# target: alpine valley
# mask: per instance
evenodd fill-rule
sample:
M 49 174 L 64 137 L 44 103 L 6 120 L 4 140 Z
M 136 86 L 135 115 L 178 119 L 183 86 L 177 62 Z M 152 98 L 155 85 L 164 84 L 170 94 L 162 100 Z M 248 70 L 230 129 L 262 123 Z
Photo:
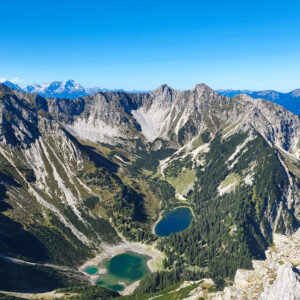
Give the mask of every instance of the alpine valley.
M 0 84 L 0 293 L 6 298 L 119 299 L 251 299 L 277 299 L 277 292 L 288 287 L 292 299 L 300 298 L 299 255 L 300 195 L 300 117 L 279 105 L 263 99 L 254 99 L 244 93 L 231 98 L 220 95 L 204 84 L 198 84 L 192 90 L 180 91 L 164 85 L 151 92 L 130 93 L 119 91 L 99 92 L 73 99 L 63 98 L 45 98 L 35 93 L 29 93 Z M 149 267 L 143 278 L 133 283 L 117 282 L 125 288 L 121 292 L 96 284 L 103 270 L 102 261 L 126 252 L 136 252 L 135 263 L 140 259 Z M 192 219 L 187 229 L 165 236 L 156 235 L 155 227 L 165 213 L 181 207 L 190 208 Z M 86 268 L 96 266 L 100 271 L 95 275 L 86 273 Z M 241 285 L 246 293 L 240 294 Z M 265 283 L 258 284 L 258 277 Z

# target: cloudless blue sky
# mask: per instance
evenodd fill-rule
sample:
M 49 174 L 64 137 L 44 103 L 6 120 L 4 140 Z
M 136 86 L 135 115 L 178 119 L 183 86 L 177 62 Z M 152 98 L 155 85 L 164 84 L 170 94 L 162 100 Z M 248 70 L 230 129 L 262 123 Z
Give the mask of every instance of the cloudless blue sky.
M 61 80 L 73 79 L 87 87 L 99 86 L 109 88 L 140 89 L 153 89 L 164 83 L 178 89 L 190 89 L 197 83 L 204 82 L 213 88 L 272 89 L 287 91 L 300 87 L 300 1 L 238 0 L 177 1 L 151 0 L 109 0 L 103 1 L 83 0 L 48 0 L 0 0 L 0 78 L 18 77 L 22 80 L 21 85 Z

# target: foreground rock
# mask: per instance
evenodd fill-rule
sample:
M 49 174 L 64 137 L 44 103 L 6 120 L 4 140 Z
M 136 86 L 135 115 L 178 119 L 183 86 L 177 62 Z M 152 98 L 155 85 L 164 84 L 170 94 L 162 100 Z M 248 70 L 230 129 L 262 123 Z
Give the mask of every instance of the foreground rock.
M 261 300 L 278 299 L 286 300 L 295 299 L 300 299 L 300 283 L 299 285 L 300 279 L 299 270 L 295 268 L 289 263 L 285 263 L 284 265 L 279 268 L 277 273 L 277 277 L 273 285 L 266 286 L 264 291 L 261 296 Z
M 300 229 L 293 235 L 287 236 L 274 234 L 274 245 L 266 251 L 266 260 L 262 261 L 253 261 L 253 270 L 237 270 L 233 285 L 225 288 L 222 292 L 207 293 L 202 289 L 196 289 L 190 292 L 190 297 L 184 299 L 197 299 L 204 296 L 206 299 L 227 300 L 287 300 L 300 300 Z

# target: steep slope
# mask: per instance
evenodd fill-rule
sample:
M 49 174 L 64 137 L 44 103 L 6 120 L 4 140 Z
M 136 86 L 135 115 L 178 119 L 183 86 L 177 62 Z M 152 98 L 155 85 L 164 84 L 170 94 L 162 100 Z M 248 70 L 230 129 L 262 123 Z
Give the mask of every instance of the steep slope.
M 3 81 L 2 84 L 9 87 L 20 91 L 24 91 L 18 84 L 11 82 L 7 80 L 5 81 Z
M 293 299 L 300 299 L 300 277 L 299 273 L 300 263 L 299 259 L 300 255 L 299 251 L 300 247 L 300 231 L 297 231 L 293 236 L 285 236 L 278 234 L 274 234 L 274 243 L 271 248 L 266 251 L 266 260 L 262 261 L 253 261 L 253 270 L 238 270 L 235 276 L 234 285 L 226 288 L 223 292 L 209 295 L 208 299 L 255 299 L 270 300 Z
M 153 298 L 196 300 L 201 299 L 224 300 L 246 300 L 250 299 L 257 300 L 269 300 L 300 299 L 300 278 L 299 274 L 300 264 L 300 255 L 299 251 L 300 247 L 300 230 L 290 236 L 274 234 L 274 243 L 266 252 L 266 260 L 256 260 L 252 261 L 253 270 L 238 269 L 235 276 L 233 285 L 228 286 L 224 290 L 215 292 L 215 283 L 210 279 L 205 279 L 193 281 L 186 281 L 178 286 L 159 292 L 147 295 L 142 299 L 155 299 Z M 127 300 L 136 299 L 133 297 Z
M 141 138 L 140 133 L 142 133 L 146 141 L 152 142 L 157 138 L 161 138 L 182 146 L 202 132 L 207 131 L 214 133 L 227 127 L 229 131 L 230 126 L 234 126 L 233 130 L 247 126 L 252 126 L 270 143 L 299 157 L 299 139 L 300 123 L 299 118 L 278 105 L 273 105 L 268 101 L 260 99 L 255 101 L 245 95 L 239 95 L 232 99 L 222 97 L 204 84 L 199 84 L 192 90 L 182 92 L 171 88 L 165 85 L 150 93 L 138 94 L 128 94 L 119 92 L 103 93 L 77 99 L 73 102 L 65 100 L 48 101 L 51 108 L 51 113 L 55 115 L 80 137 L 85 137 L 88 131 L 93 133 L 94 140 L 101 142 L 107 142 L 116 138 Z M 97 128 L 106 130 L 108 134 L 96 136 Z
M 2 229 L 0 233 L 1 238 L 0 251 L 2 264 L 13 263 L 10 257 L 21 259 L 19 269 L 23 270 L 18 281 L 10 277 L 2 284 L 1 288 L 19 289 L 24 288 L 23 282 L 27 280 L 28 284 L 27 288 L 48 288 L 66 284 L 64 273 L 58 281 L 54 275 L 40 286 L 30 276 L 26 278 L 31 271 L 24 270 L 22 261 L 38 263 L 40 265 L 51 264 L 77 267 L 88 258 L 98 254 L 104 246 L 122 242 L 108 219 L 113 219 L 116 227 L 130 225 L 135 227 L 136 235 L 140 226 L 149 227 L 144 205 L 140 203 L 142 196 L 128 185 L 124 184 L 117 174 L 119 166 L 100 155 L 92 147 L 81 144 L 55 120 L 49 115 L 47 102 L 41 96 L 17 92 L 5 86 L 0 86 L 0 189 L 1 211 L 0 220 Z M 77 272 L 78 280 L 87 280 Z M 6 270 L 1 268 L 2 276 Z
M 161 167 L 163 176 L 175 178 L 177 174 L 166 175 L 163 170 L 168 171 L 173 164 L 183 159 L 192 161 L 191 170 L 197 170 L 201 165 L 199 156 L 202 152 L 202 160 L 207 156 L 212 156 L 221 155 L 227 157 L 228 161 L 224 161 L 222 167 L 228 171 L 223 173 L 234 173 L 234 167 L 241 154 L 250 156 L 260 150 L 255 148 L 260 144 L 268 151 L 272 154 L 285 181 L 284 185 L 287 190 L 281 191 L 287 200 L 288 208 L 299 218 L 298 199 L 294 192 L 298 180 L 289 174 L 289 168 L 297 174 L 300 151 L 300 118 L 287 111 L 282 107 L 261 99 L 254 100 L 247 95 L 239 95 L 231 99 L 220 96 L 204 84 L 199 84 L 193 90 L 181 92 L 164 85 L 149 94 L 142 94 L 132 95 L 124 93 L 100 93 L 96 95 L 78 99 L 71 103 L 65 100 L 48 101 L 51 113 L 57 117 L 72 132 L 79 137 L 101 142 L 119 143 L 128 145 L 128 138 L 142 141 L 148 148 L 159 139 L 165 142 L 158 147 L 169 147 L 178 148 L 176 161 L 173 156 L 163 163 Z M 218 153 L 210 147 L 233 143 L 232 149 L 228 146 L 228 153 Z M 212 188 L 222 190 L 219 196 L 223 193 L 222 182 L 226 176 Z M 257 166 L 256 158 L 252 157 L 250 163 Z M 251 175 L 248 171 L 248 183 L 253 181 Z M 257 144 L 250 149 L 248 143 Z M 244 165 L 239 172 L 246 172 Z M 260 165 L 256 172 L 262 172 Z M 205 153 L 213 150 L 217 153 Z M 209 176 L 205 171 L 204 176 Z
M 114 93 L 100 93 L 71 101 L 67 99 L 48 99 L 49 111 L 72 132 L 77 136 L 86 139 L 96 142 L 105 142 L 118 143 L 120 138 L 130 138 L 138 135 L 139 124 L 133 119 L 129 110 L 137 106 L 137 97 L 134 95 L 130 95 L 123 93 L 116 92 Z
M 265 247 L 271 243 L 273 231 L 288 233 L 293 233 L 299 226 L 299 180 L 295 178 L 284 168 L 280 154 L 270 147 L 256 131 L 250 129 L 244 132 L 239 132 L 225 139 L 218 133 L 211 141 L 207 152 L 199 153 L 195 158 L 190 154 L 189 160 L 176 157 L 164 170 L 165 178 L 172 183 L 172 178 L 179 176 L 183 169 L 197 170 L 193 184 L 185 196 L 190 203 L 196 216 L 195 222 L 185 231 L 165 239 L 160 245 L 161 249 L 167 250 L 168 260 L 166 264 L 171 270 L 174 263 L 180 261 L 180 265 L 190 265 L 202 272 L 210 274 L 214 279 L 230 277 L 234 276 L 237 267 L 250 268 L 252 258 L 263 259 Z M 197 156 L 200 154 L 201 161 L 197 163 Z
M 300 214 L 299 205 L 300 201 L 299 168 L 299 118 L 281 107 L 262 99 L 254 101 L 249 96 L 239 95 L 232 99 L 221 97 L 203 84 L 196 86 L 193 91 L 179 92 L 164 86 L 155 91 L 165 98 L 167 104 L 162 116 L 157 108 L 161 102 L 160 98 L 152 100 L 153 94 L 138 108 L 138 119 L 143 112 L 144 123 L 150 123 L 151 117 L 161 120 L 148 139 L 163 138 L 178 149 L 173 155 L 160 163 L 159 174 L 176 189 L 178 205 L 191 205 L 196 218 L 191 226 L 185 231 L 164 239 L 157 245 L 168 255 L 164 265 L 169 272 L 159 276 L 154 274 L 151 278 L 147 278 L 137 290 L 138 295 L 155 290 L 155 286 L 165 287 L 164 282 L 174 283 L 184 279 L 200 278 L 206 274 L 215 279 L 219 286 L 224 281 L 231 281 L 238 267 L 250 268 L 252 259 L 263 259 L 266 247 L 272 243 L 272 232 L 293 233 L 299 226 Z M 146 111 L 151 111 L 151 107 L 156 107 L 148 117 Z

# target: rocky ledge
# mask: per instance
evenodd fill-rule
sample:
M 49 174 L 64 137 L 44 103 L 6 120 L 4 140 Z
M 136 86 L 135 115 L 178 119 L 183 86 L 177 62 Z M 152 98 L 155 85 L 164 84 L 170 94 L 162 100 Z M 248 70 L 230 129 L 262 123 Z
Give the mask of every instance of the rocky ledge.
M 266 260 L 260 261 L 253 261 L 253 270 L 246 270 L 238 269 L 236 273 L 233 285 L 225 288 L 222 292 L 205 293 L 202 289 L 196 289 L 192 291 L 187 299 L 198 299 L 202 297 L 206 299 L 223 300 L 300 300 L 300 228 L 294 235 L 286 235 L 274 234 L 274 243 L 266 252 Z

